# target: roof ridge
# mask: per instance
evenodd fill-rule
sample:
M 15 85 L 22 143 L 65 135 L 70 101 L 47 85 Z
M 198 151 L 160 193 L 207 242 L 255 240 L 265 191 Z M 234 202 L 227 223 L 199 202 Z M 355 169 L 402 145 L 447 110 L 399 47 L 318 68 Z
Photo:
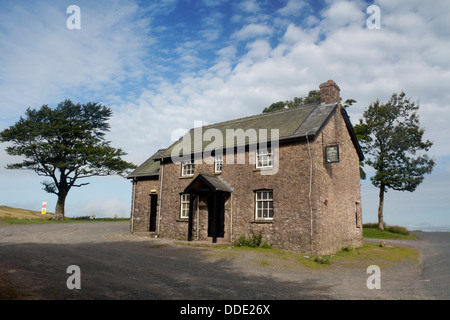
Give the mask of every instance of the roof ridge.
M 254 115 L 244 117 L 230 120 L 220 122 L 211 124 L 210 125 L 202 126 L 202 128 L 208 128 L 218 126 L 227 125 L 225 124 L 240 122 L 249 120 L 260 117 L 267 117 L 282 113 L 295 111 L 299 109 L 309 107 L 313 105 L 317 105 L 316 106 L 320 105 L 320 103 L 308 103 L 310 104 L 306 104 L 290 108 L 288 108 L 281 110 L 277 110 L 266 113 L 262 113 Z M 192 128 L 190 131 L 194 130 L 196 128 Z

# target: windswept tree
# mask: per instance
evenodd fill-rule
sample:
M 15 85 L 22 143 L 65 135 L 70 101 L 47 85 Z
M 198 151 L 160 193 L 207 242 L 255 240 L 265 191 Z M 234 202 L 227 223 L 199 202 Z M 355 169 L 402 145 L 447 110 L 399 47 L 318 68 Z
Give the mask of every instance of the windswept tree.
M 20 156 L 25 159 L 21 162 L 6 165 L 8 169 L 26 169 L 33 170 L 40 176 L 50 177 L 50 181 L 42 182 L 45 191 L 55 194 L 58 198 L 56 206 L 54 219 L 59 220 L 64 218 L 65 212 L 65 200 L 72 187 L 79 187 L 89 184 L 88 182 L 80 183 L 80 179 L 96 176 L 119 175 L 125 175 L 131 169 L 136 168 L 133 164 L 122 160 L 122 156 L 127 154 L 120 149 L 116 149 L 110 146 L 110 142 L 105 140 L 105 132 L 109 131 L 110 126 L 107 122 L 112 115 L 112 111 L 108 108 L 97 103 L 73 104 L 70 100 L 66 100 L 53 109 L 44 104 L 39 110 L 28 108 L 24 117 L 20 117 L 19 121 L 12 126 L 0 132 L 0 141 L 10 143 L 5 149 L 9 155 Z
M 388 189 L 413 192 L 424 179 L 424 174 L 430 174 L 435 164 L 434 160 L 430 159 L 426 153 L 432 147 L 432 142 L 423 140 L 424 129 L 420 127 L 418 111 L 420 107 L 405 97 L 405 92 L 398 94 L 393 94 L 391 98 L 387 103 L 383 104 L 378 100 L 370 105 L 364 112 L 359 124 L 355 126 L 362 149 L 366 156 L 366 163 L 375 169 L 375 174 L 370 178 L 373 185 L 379 189 L 378 228 L 384 230 L 383 213 L 384 196 Z

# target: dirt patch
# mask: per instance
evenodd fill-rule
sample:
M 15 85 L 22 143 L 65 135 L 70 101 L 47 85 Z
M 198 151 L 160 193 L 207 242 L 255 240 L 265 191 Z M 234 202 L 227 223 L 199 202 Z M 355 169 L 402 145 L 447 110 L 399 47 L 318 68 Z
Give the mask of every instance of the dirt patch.
M 420 278 L 421 268 L 418 250 L 398 245 L 390 247 L 380 247 L 378 243 L 367 243 L 362 247 L 354 250 L 342 251 L 333 255 L 321 257 L 279 250 L 274 250 L 230 248 L 204 248 L 203 254 L 212 262 L 225 261 L 235 271 L 247 275 L 267 277 L 279 280 L 302 283 L 308 281 L 329 287 L 333 298 L 358 300 L 363 299 L 431 299 L 423 287 L 423 283 Z M 370 265 L 377 265 L 381 268 L 382 290 L 370 290 L 367 286 L 367 280 L 370 275 L 367 271 Z
M 16 289 L 11 281 L 7 272 L 4 272 L 0 271 L 0 300 L 16 300 L 20 297 Z
M 305 269 L 312 270 L 344 268 L 360 268 L 370 264 L 376 264 L 382 267 L 395 267 L 396 263 L 405 260 L 411 261 L 414 265 L 419 263 L 419 254 L 417 250 L 401 246 L 380 247 L 377 243 L 366 243 L 363 247 L 355 249 L 346 250 L 327 256 L 317 256 L 279 250 L 267 249 L 251 249 L 227 247 L 221 248 L 206 248 L 205 255 L 212 261 L 216 261 L 222 259 L 237 260 L 237 265 L 242 265 L 256 267 L 261 266 L 266 268 L 271 267 L 281 270 L 300 270 Z

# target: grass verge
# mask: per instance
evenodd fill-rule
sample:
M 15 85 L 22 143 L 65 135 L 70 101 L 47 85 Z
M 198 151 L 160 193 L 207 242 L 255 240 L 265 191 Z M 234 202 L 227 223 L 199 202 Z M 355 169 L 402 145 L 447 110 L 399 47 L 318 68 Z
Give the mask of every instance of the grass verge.
M 415 263 L 419 263 L 419 254 L 417 250 L 406 248 L 401 246 L 385 247 L 381 247 L 379 243 L 364 243 L 363 247 L 352 249 L 345 248 L 334 254 L 321 256 L 311 255 L 271 248 L 233 247 L 226 247 L 222 246 L 210 247 L 205 253 L 211 260 L 232 259 L 245 259 L 247 263 L 266 268 L 266 267 L 281 268 L 286 270 L 300 268 L 312 269 L 341 268 L 361 268 L 373 264 L 386 268 L 392 266 L 401 261 L 407 261 Z
M 385 225 L 383 231 L 379 229 L 377 224 L 373 223 L 368 223 L 363 225 L 363 238 L 380 239 L 405 240 L 417 240 L 417 237 L 404 227 L 398 226 L 391 226 Z

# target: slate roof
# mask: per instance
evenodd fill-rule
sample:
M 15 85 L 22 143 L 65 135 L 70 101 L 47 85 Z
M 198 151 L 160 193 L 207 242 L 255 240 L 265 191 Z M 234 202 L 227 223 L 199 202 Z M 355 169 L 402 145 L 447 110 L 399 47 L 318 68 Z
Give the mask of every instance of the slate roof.
M 182 156 L 181 151 L 186 154 L 198 152 L 194 148 L 195 130 L 202 131 L 200 136 L 201 142 L 201 152 L 217 149 L 224 149 L 230 147 L 237 147 L 241 145 L 247 145 L 264 141 L 257 135 L 260 129 L 266 129 L 267 135 L 267 143 L 271 138 L 270 134 L 272 129 L 279 129 L 279 141 L 299 140 L 307 138 L 313 140 L 318 135 L 338 107 L 337 103 L 330 104 L 309 104 L 295 108 L 278 111 L 227 121 L 192 129 L 183 137 L 166 149 L 161 149 L 134 171 L 129 177 L 151 176 L 155 176 L 159 174 L 159 161 L 156 159 L 168 159 L 172 157 L 172 151 L 176 148 L 180 149 L 179 156 Z M 341 113 L 344 118 L 346 125 L 360 159 L 363 160 L 364 158 L 347 114 L 344 108 L 341 108 Z M 256 136 L 245 135 L 245 139 L 241 141 L 234 139 L 230 142 L 227 138 L 227 130 L 234 130 L 235 133 L 240 129 L 247 133 L 254 129 Z M 209 129 L 214 129 L 213 133 L 220 133 L 223 138 L 215 140 L 214 138 L 209 141 L 202 141 L 203 134 Z M 191 139 L 190 150 L 180 147 L 183 139 Z
M 159 160 L 162 154 L 166 149 L 160 149 L 153 155 L 147 160 L 132 172 L 128 177 L 128 178 L 149 177 L 159 177 L 160 162 Z
M 257 115 L 229 121 L 214 124 L 201 127 L 202 134 L 209 129 L 214 129 L 221 133 L 222 141 L 213 139 L 209 141 L 202 141 L 202 151 L 209 150 L 220 149 L 230 147 L 236 147 L 243 144 L 246 145 L 265 141 L 258 134 L 260 129 L 266 129 L 268 142 L 271 138 L 270 134 L 272 129 L 279 129 L 279 141 L 303 138 L 307 136 L 312 139 L 316 136 L 331 115 L 337 108 L 337 103 L 332 104 L 310 104 L 295 108 Z M 194 150 L 195 128 L 190 130 L 187 134 L 169 147 L 161 156 L 163 158 L 170 158 L 175 147 L 185 139 L 191 139 L 191 154 L 199 150 Z M 227 138 L 227 130 L 233 130 L 237 133 L 240 128 L 245 134 L 254 128 L 257 136 L 246 135 L 240 144 L 238 139 L 233 139 L 229 142 Z M 179 147 L 180 151 L 178 155 L 181 156 L 181 151 L 187 152 Z

